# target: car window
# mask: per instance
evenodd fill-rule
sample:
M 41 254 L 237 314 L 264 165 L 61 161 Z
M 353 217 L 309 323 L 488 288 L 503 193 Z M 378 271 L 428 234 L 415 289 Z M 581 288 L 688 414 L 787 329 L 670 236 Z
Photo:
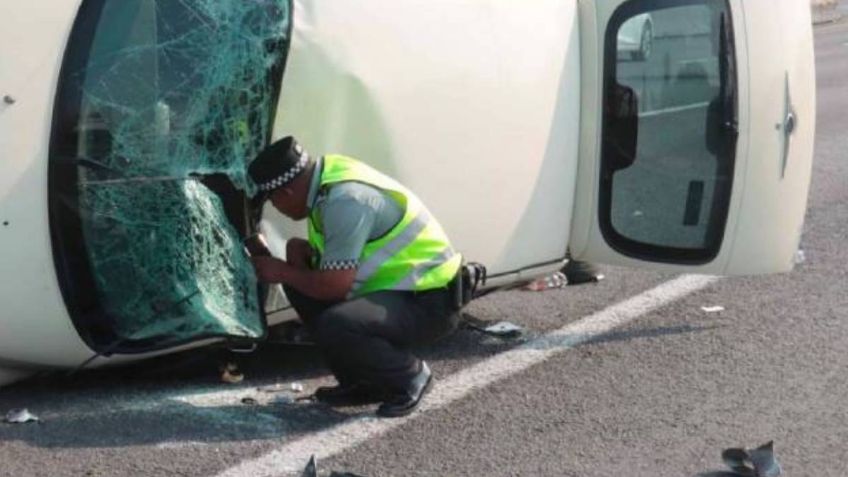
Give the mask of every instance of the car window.
M 730 195 L 735 152 L 736 86 L 732 26 L 726 1 L 630 1 L 617 10 L 608 26 L 605 49 L 604 105 L 600 221 L 605 237 L 612 246 L 627 255 L 674 262 L 704 262 L 714 257 L 721 243 Z

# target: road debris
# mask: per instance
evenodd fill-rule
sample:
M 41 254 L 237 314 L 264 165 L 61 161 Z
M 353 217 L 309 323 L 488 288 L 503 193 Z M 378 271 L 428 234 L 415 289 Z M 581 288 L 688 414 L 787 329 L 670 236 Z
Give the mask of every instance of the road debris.
M 558 289 L 563 287 L 567 284 L 567 280 L 565 274 L 561 272 L 556 272 L 546 277 L 540 278 L 531 282 L 524 287 L 525 290 L 538 292 L 553 289 Z
M 5 417 L 4 421 L 8 423 L 17 424 L 31 422 L 39 422 L 39 418 L 31 413 L 25 408 L 18 409 L 13 409 L 8 412 Z
M 566 285 L 571 286 L 585 284 L 598 283 L 606 277 L 599 272 L 598 267 L 589 262 L 569 258 L 562 270 L 566 278 Z
M 722 452 L 722 460 L 733 473 L 742 474 L 753 472 L 746 463 L 748 460 L 748 454 L 744 449 L 738 448 L 730 448 L 732 449 L 727 449 Z
M 706 313 L 717 313 L 725 310 L 726 309 L 722 306 L 704 306 L 700 308 Z
M 758 477 L 779 477 L 782 473 L 782 469 L 774 454 L 773 441 L 769 442 L 755 449 L 749 451 L 750 459 L 754 468 L 755 475 Z
M 722 459 L 727 466 L 731 469 L 731 475 L 741 477 L 779 477 L 782 473 L 782 469 L 775 456 L 774 451 L 773 440 L 757 448 L 748 450 L 741 448 L 731 448 L 727 449 L 722 452 Z
M 569 286 L 593 283 L 597 283 L 605 279 L 605 275 L 598 273 L 597 269 L 594 265 L 584 262 L 570 260 L 562 271 L 556 272 L 548 276 L 534 280 L 523 287 L 524 290 L 539 292 L 554 289 L 560 289 L 567 285 Z
M 796 253 L 794 259 L 794 263 L 797 264 L 802 264 L 806 261 L 806 257 L 805 252 L 803 249 L 799 249 Z
M 318 469 L 317 461 L 315 455 L 312 455 L 300 477 L 318 477 L 319 474 Z M 332 471 L 329 475 L 329 477 L 365 477 L 358 474 L 348 472 L 344 472 Z
M 463 326 L 490 336 L 494 336 L 500 338 L 515 338 L 523 335 L 524 329 L 519 325 L 506 321 L 501 321 L 494 323 L 480 319 L 468 313 L 461 313 L 461 321 Z
M 317 463 L 315 455 L 312 455 L 300 477 L 318 477 L 318 470 Z
M 513 323 L 505 321 L 501 321 L 493 325 L 484 328 L 483 331 L 494 336 L 505 337 L 512 337 L 519 336 L 523 332 L 523 328 Z
M 222 367 L 221 381 L 226 382 L 224 383 L 234 384 L 242 382 L 244 378 L 244 376 L 238 369 L 237 365 L 233 363 L 228 363 Z
M 587 283 L 597 283 L 605 279 L 605 275 L 598 273 L 589 278 L 588 280 L 578 281 L 574 279 L 569 279 L 567 285 L 577 285 Z

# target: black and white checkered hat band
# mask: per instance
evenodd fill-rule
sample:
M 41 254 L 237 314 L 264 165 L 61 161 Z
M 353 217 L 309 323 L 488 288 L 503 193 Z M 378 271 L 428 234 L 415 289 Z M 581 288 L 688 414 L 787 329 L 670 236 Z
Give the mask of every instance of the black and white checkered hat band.
M 302 154 L 296 165 L 283 174 L 267 182 L 257 185 L 259 191 L 268 192 L 287 184 L 303 171 L 307 164 L 308 160 L 308 155 Z

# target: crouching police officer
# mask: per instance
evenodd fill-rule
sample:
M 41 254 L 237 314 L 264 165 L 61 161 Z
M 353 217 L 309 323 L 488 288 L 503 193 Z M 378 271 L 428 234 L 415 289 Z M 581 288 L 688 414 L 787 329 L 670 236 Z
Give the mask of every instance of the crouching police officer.
M 333 154 L 314 160 L 289 136 L 265 148 L 250 165 L 248 173 L 260 192 L 282 213 L 294 220 L 308 220 L 308 240 L 294 239 L 288 240 L 286 260 L 270 257 L 252 258 L 260 282 L 282 283 L 288 299 L 303 320 L 337 380 L 338 386 L 317 389 L 315 399 L 331 405 L 359 404 L 381 402 L 376 414 L 387 417 L 402 416 L 413 411 L 432 384 L 432 374 L 426 363 L 412 354 L 410 348 L 432 342 L 456 329 L 460 304 L 456 298 L 462 258 L 453 249 L 442 227 L 413 193 L 391 178 L 352 158 Z

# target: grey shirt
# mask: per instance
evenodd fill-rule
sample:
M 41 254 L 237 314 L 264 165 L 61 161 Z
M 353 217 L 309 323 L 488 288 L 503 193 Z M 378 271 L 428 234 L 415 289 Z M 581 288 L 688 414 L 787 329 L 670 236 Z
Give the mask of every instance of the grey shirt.
M 311 210 L 317 210 L 320 217 L 325 241 L 323 254 L 320 258 L 319 266 L 320 270 L 340 270 L 357 268 L 365 244 L 386 234 L 403 218 L 404 210 L 399 203 L 380 189 L 360 182 L 343 182 L 320 188 L 320 178 L 323 167 L 323 159 L 318 159 L 311 183 L 307 200 Z

